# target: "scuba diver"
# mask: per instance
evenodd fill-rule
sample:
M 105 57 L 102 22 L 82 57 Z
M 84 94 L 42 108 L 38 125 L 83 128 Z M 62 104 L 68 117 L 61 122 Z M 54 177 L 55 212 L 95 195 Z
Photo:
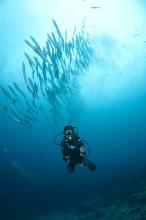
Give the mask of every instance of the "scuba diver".
M 64 135 L 63 139 L 60 144 L 58 144 L 56 145 L 61 145 L 62 157 L 62 158 L 66 163 L 67 161 L 67 168 L 69 173 L 72 173 L 74 170 L 76 165 L 79 164 L 84 167 L 88 167 L 91 171 L 95 171 L 96 169 L 96 165 L 87 159 L 88 154 L 87 154 L 84 143 L 85 141 L 87 145 L 87 142 L 79 137 L 78 134 L 77 132 L 76 134 L 74 127 L 70 125 L 66 125 L 68 126 L 65 126 L 62 134 Z M 55 138 L 60 135 L 60 134 L 55 137 Z M 56 144 L 55 142 L 54 143 Z

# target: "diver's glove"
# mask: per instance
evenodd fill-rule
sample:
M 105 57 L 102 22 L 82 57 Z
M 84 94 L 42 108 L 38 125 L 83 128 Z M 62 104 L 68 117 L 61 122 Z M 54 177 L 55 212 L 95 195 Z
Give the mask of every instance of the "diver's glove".
M 68 161 L 70 158 L 71 157 L 67 155 L 63 155 L 63 158 L 62 159 L 66 161 Z
M 86 156 L 87 154 L 84 147 L 80 147 L 80 155 L 82 156 Z

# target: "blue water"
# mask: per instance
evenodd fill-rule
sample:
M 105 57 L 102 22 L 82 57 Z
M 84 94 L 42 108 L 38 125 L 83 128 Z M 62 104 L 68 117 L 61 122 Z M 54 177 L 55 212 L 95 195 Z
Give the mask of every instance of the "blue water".
M 99 67 L 98 72 L 100 76 L 94 79 L 91 73 L 95 71 L 94 67 L 87 73 L 88 77 L 86 82 L 82 83 L 85 88 L 85 97 L 77 122 L 72 119 L 58 121 L 55 126 L 44 120 L 37 123 L 31 128 L 27 128 L 0 114 L 0 219 L 4 220 L 8 218 L 13 219 L 28 219 L 30 216 L 35 219 L 35 216 L 47 216 L 51 213 L 60 211 L 67 212 L 68 208 L 76 209 L 80 207 L 83 203 L 96 198 L 102 198 L 104 205 L 111 204 L 115 201 L 123 201 L 128 200 L 131 194 L 137 192 L 145 185 L 146 175 L 146 81 L 145 72 L 146 68 L 145 61 L 145 29 L 143 29 L 143 34 L 132 45 L 125 54 L 120 57 L 119 69 L 114 72 L 112 63 L 110 63 L 110 57 L 114 55 L 115 51 L 118 46 L 117 39 L 114 42 L 110 41 L 110 33 L 107 34 L 107 45 L 105 45 L 105 36 L 101 36 L 100 46 L 109 52 L 109 63 L 107 60 L 106 54 L 98 56 L 95 65 Z M 4 31 L 1 36 L 0 46 L 2 49 L 3 55 L 0 60 L 1 68 L 0 83 L 5 83 L 14 80 L 19 82 L 17 62 L 21 65 L 23 59 L 22 54 L 26 49 L 22 42 L 31 34 L 40 37 L 39 32 L 39 22 L 35 20 L 36 12 L 32 10 L 27 14 L 33 14 L 34 28 L 31 22 L 20 19 L 25 28 L 16 30 L 16 21 L 7 22 L 12 15 L 6 15 L 3 10 L 4 21 L 9 24 L 13 23 L 15 29 L 9 42 L 8 40 L 9 33 L 3 22 L 0 19 L 0 24 Z M 97 169 L 94 173 L 84 167 L 76 166 L 75 171 L 71 174 L 67 172 L 66 164 L 62 159 L 60 146 L 56 146 L 53 142 L 53 138 L 59 133 L 62 132 L 65 125 L 70 123 L 78 128 L 79 134 L 82 137 L 89 143 L 90 151 L 88 158 L 97 165 Z M 121 69 L 126 72 L 127 73 L 119 76 L 119 81 L 124 82 L 120 84 L 122 90 L 114 89 L 114 80 L 117 80 L 116 75 Z M 17 46 L 17 38 L 19 38 L 20 54 L 16 52 L 16 59 L 14 59 L 9 48 L 9 44 L 12 43 L 12 51 Z M 2 1 L 1 7 L 6 13 L 11 9 L 12 5 L 7 5 L 7 1 Z M 45 14 L 42 20 L 46 22 L 41 30 L 43 34 L 46 30 L 47 14 L 45 10 Z M 128 64 L 128 69 L 122 69 L 127 53 L 131 55 L 126 57 Z M 111 76 L 107 80 L 104 74 L 109 68 Z M 144 2 L 141 1 L 142 10 L 145 12 Z M 6 46 L 2 43 L 5 38 L 6 35 Z M 97 80 L 97 87 L 93 82 Z M 141 38 L 142 45 L 138 44 Z M 71 115 L 71 119 L 77 117 Z M 142 204 L 146 204 L 145 198 Z M 116 98 L 111 99 L 115 94 Z M 20 4 L 17 9 L 21 9 Z M 55 10 L 55 4 L 52 9 Z
M 119 189 L 122 181 L 130 181 L 134 178 L 137 184 L 145 177 L 146 157 L 146 138 L 145 134 L 146 124 L 145 125 L 146 117 L 145 113 L 146 109 L 146 98 L 142 97 L 130 103 L 124 103 L 116 108 L 110 108 L 100 112 L 87 112 L 86 117 L 78 127 L 80 134 L 87 140 L 90 145 L 91 151 L 89 158 L 97 164 L 97 171 L 94 173 L 84 168 L 78 166 L 73 174 L 69 174 L 64 163 L 61 159 L 60 147 L 53 144 L 52 139 L 57 132 L 61 131 L 57 126 L 55 131 L 51 130 L 48 125 L 39 124 L 31 129 L 25 128 L 5 118 L 1 120 L 0 133 L 0 146 L 7 146 L 8 152 L 1 154 L 1 182 L 0 186 L 1 194 L 0 200 L 2 216 L 7 214 L 17 216 L 25 214 L 44 215 L 55 209 L 64 209 L 69 206 L 76 206 L 87 200 L 101 195 L 105 197 L 116 196 L 119 194 L 119 198 L 126 193 L 123 189 L 117 190 L 118 186 L 117 182 L 119 181 Z M 12 167 L 11 160 L 18 160 L 23 166 L 29 174 L 30 178 L 20 173 Z M 133 180 L 130 187 L 134 188 L 135 183 Z M 62 130 L 64 125 L 62 122 Z

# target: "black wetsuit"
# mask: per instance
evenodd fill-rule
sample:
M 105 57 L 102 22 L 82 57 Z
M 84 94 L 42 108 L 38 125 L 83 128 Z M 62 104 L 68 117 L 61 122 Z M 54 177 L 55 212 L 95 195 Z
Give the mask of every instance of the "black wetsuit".
M 63 156 L 63 160 L 68 161 L 68 163 L 69 167 L 68 167 L 70 172 L 72 172 L 74 169 L 76 164 L 82 164 L 84 161 L 85 153 L 84 155 L 80 153 L 80 147 L 84 147 L 84 145 L 81 139 L 78 135 L 74 135 L 71 139 L 64 137 L 64 138 L 61 143 L 61 149 Z M 64 158 L 67 156 L 69 156 L 69 159 Z

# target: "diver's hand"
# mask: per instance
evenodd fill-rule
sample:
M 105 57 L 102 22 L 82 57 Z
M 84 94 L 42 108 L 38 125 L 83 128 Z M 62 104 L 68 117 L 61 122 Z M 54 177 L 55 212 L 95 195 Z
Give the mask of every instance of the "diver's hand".
M 84 147 L 80 147 L 80 153 L 82 154 L 86 154 L 85 149 Z
M 70 156 L 66 155 L 68 156 L 63 156 L 63 160 L 67 161 L 68 160 L 70 159 Z
M 69 159 L 71 157 L 69 156 L 65 156 L 65 159 Z

